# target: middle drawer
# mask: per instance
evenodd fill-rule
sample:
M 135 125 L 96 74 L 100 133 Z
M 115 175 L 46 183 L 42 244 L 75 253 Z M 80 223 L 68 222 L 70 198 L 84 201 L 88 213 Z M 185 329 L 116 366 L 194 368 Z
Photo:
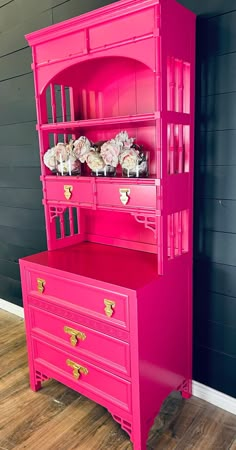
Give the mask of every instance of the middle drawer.
M 32 332 L 35 336 L 39 336 L 45 338 L 55 344 L 60 345 L 67 349 L 73 354 L 89 358 L 99 363 L 101 367 L 112 369 L 114 373 L 130 376 L 130 351 L 129 344 L 125 342 L 79 324 L 49 313 L 40 309 L 30 306 L 30 316 Z

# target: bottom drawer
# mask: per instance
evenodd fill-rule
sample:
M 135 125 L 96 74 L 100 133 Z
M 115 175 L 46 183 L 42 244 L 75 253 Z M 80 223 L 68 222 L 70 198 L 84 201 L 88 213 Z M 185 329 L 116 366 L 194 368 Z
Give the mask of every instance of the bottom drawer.
M 106 400 L 106 407 L 108 402 L 126 411 L 131 412 L 131 383 L 112 374 L 90 363 L 83 359 L 76 357 L 68 352 L 60 350 L 40 340 L 33 338 L 33 348 L 35 364 L 37 367 L 37 362 L 43 369 L 48 368 L 48 372 L 52 371 L 58 373 L 58 377 L 55 376 L 55 378 L 67 385 L 69 380 L 69 385 L 79 392 L 95 401 L 95 402 L 100 403 L 99 398 Z M 53 378 L 53 374 L 49 376 Z

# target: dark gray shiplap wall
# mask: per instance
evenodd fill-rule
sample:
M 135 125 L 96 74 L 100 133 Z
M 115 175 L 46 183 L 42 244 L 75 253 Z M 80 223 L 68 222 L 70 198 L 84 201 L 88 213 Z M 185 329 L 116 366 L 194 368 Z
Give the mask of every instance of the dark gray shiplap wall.
M 216 17 L 198 22 L 197 50 L 196 131 L 195 222 L 195 288 L 194 311 L 194 379 L 236 397 L 235 329 L 236 301 L 236 153 L 234 149 L 236 134 L 236 41 L 234 0 L 210 0 L 204 3 L 193 0 L 180 0 L 183 4 L 198 13 Z M 0 0 L 0 161 L 0 297 L 21 305 L 21 292 L 17 258 L 46 249 L 44 217 L 41 202 L 41 185 L 39 181 L 39 164 L 37 136 L 35 130 L 36 120 L 33 81 L 31 69 L 31 53 L 24 38 L 27 33 L 72 17 L 112 2 L 111 0 L 89 0 L 85 1 L 71 0 Z
M 198 18 L 197 59 L 195 165 L 195 289 L 194 307 L 194 379 L 236 398 L 236 26 L 236 11 L 231 11 L 205 20 Z M 224 2 L 225 8 L 228 2 Z
M 27 45 L 24 35 L 33 31 L 81 14 L 112 2 L 112 0 L 90 0 L 86 1 L 70 0 L 66 1 L 58 0 L 0 0 L 0 156 L 0 290 L 0 297 L 18 305 L 22 305 L 18 258 L 46 249 L 45 227 L 43 210 L 41 202 L 42 196 L 41 190 L 37 133 L 35 132 L 36 118 L 33 77 L 31 69 L 31 50 Z

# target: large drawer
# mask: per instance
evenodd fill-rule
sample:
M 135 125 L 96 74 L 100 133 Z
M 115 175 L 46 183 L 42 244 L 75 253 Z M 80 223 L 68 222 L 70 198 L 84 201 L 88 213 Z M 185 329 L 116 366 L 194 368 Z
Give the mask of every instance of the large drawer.
M 43 372 L 48 376 L 54 378 L 96 401 L 105 405 L 112 404 L 128 412 L 131 412 L 131 386 L 130 382 L 108 372 L 82 359 L 46 343 L 41 340 L 33 338 L 33 349 L 35 369 Z M 101 398 L 105 402 L 100 402 Z
M 68 351 L 78 357 L 83 357 L 91 359 L 100 364 L 100 366 L 126 376 L 130 376 L 130 357 L 129 344 L 122 341 L 69 320 L 49 313 L 40 309 L 31 306 L 29 307 L 32 333 L 36 336 L 49 340 L 56 345 L 64 347 Z
M 123 294 L 98 288 L 93 286 L 62 277 L 57 276 L 47 272 L 39 271 L 35 271 L 32 269 L 26 269 L 27 290 L 32 296 L 36 295 L 45 298 L 56 305 L 64 307 L 70 310 L 74 310 L 78 312 L 103 321 L 112 325 L 128 330 L 129 328 L 129 318 L 128 297 Z

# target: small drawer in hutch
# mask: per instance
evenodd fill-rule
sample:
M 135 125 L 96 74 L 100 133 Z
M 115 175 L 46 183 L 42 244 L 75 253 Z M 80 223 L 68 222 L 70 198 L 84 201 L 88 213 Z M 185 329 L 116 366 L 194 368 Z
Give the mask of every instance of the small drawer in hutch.
M 117 339 L 89 328 L 61 317 L 49 313 L 40 309 L 30 306 L 30 316 L 33 336 L 44 338 L 47 341 L 62 346 L 77 357 L 81 356 L 96 361 L 102 366 L 126 376 L 130 376 L 130 355 L 129 344 Z
M 92 179 L 78 178 L 80 179 L 74 181 L 72 177 L 61 177 L 49 177 L 45 179 L 45 187 L 47 194 L 47 200 L 52 201 L 57 201 L 70 204 L 70 202 L 77 205 L 81 206 L 92 207 L 94 203 L 94 184 Z
M 154 210 L 156 209 L 156 186 L 151 184 L 142 184 L 144 185 L 127 183 L 128 184 L 120 183 L 114 183 L 99 182 L 97 185 L 97 206 L 115 207 L 138 208 Z
M 76 357 L 71 353 L 59 349 L 46 343 L 41 340 L 33 338 L 33 349 L 35 366 L 36 370 L 44 371 L 58 380 L 68 384 L 76 390 L 96 400 L 98 396 L 120 408 L 128 412 L 131 412 L 131 386 L 130 382 L 121 378 L 94 365 L 79 357 Z
M 41 296 L 49 302 L 78 312 L 106 322 L 110 324 L 124 329 L 129 330 L 129 316 L 128 297 L 127 295 L 94 287 L 89 285 L 48 273 L 31 270 L 27 270 L 28 293 L 34 296 Z

